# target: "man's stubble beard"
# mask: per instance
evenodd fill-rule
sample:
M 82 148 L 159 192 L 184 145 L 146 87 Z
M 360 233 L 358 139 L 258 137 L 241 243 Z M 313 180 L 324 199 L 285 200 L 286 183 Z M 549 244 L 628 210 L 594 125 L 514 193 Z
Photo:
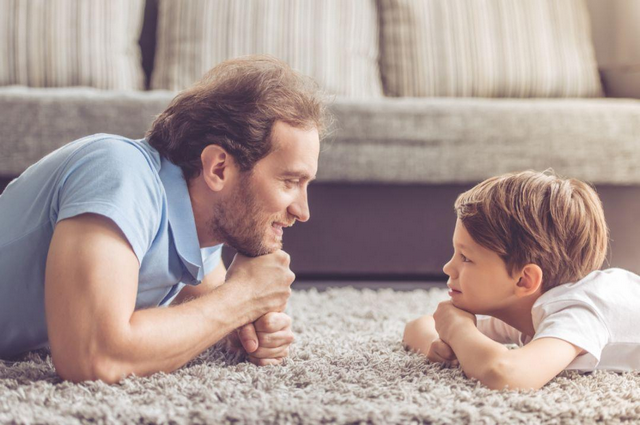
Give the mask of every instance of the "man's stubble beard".
M 261 220 L 261 211 L 257 204 L 255 195 L 251 190 L 251 184 L 249 176 L 244 176 L 240 182 L 239 187 L 232 197 L 214 207 L 214 214 L 209 225 L 211 234 L 216 238 L 245 256 L 254 257 L 268 254 L 282 248 L 282 238 L 273 244 L 267 245 L 265 239 L 273 221 L 271 217 Z

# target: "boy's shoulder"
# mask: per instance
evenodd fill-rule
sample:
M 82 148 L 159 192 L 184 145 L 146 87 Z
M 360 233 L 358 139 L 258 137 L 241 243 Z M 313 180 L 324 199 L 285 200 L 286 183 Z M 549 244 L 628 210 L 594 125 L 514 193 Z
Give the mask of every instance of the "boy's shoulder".
M 549 290 L 540 296 L 534 304 L 534 308 L 551 303 L 576 302 L 584 302 L 591 303 L 595 301 L 605 301 L 609 298 L 619 298 L 620 295 L 630 292 L 636 292 L 640 293 L 640 276 L 630 271 L 618 268 L 611 268 L 609 269 L 593 271 L 583 278 L 575 282 L 561 284 Z
M 536 300 L 531 310 L 534 326 L 537 330 L 541 323 L 554 318 L 581 317 L 586 314 L 597 319 L 603 323 L 609 323 L 613 317 L 620 313 L 631 309 L 635 310 L 637 305 L 640 301 L 640 276 L 629 271 L 617 268 L 602 270 L 596 270 L 576 282 L 563 284 L 553 288 L 546 292 Z

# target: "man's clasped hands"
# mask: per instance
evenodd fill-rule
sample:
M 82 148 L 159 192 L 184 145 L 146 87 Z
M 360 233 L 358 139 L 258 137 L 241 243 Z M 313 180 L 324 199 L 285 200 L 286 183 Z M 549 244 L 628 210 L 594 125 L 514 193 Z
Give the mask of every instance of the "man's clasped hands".
M 246 351 L 249 361 L 259 366 L 272 365 L 280 364 L 289 353 L 289 347 L 294 340 L 294 336 L 291 327 L 291 319 L 286 313 L 280 312 L 270 312 L 261 317 L 255 322 L 244 325 L 235 332 L 230 334 L 227 340 L 229 349 L 236 352 L 242 348 Z

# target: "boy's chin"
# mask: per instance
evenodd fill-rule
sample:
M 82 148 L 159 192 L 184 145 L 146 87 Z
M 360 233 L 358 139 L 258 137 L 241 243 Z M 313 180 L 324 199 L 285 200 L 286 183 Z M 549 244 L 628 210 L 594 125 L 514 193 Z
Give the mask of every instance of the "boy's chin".
M 472 314 L 479 314 L 483 315 L 487 314 L 480 311 L 481 309 L 476 308 L 472 306 L 471 307 L 466 305 L 465 303 L 460 300 L 451 299 L 451 302 L 455 307 L 468 312 Z
M 451 298 L 450 299 L 450 300 L 453 305 L 454 306 L 460 309 L 467 310 L 464 306 L 465 305 L 458 300 Z

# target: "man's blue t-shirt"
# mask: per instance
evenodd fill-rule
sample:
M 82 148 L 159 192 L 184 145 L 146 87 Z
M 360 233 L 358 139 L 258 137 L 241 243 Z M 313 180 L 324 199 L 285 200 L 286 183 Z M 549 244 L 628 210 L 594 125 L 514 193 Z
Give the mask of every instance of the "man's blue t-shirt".
M 99 134 L 74 141 L 43 158 L 10 183 L 0 197 L 0 359 L 48 345 L 44 300 L 45 269 L 48 251 L 55 225 L 60 221 L 85 213 L 94 213 L 111 219 L 125 235 L 140 263 L 136 309 L 167 305 L 186 284 L 196 285 L 220 263 L 221 245 L 200 249 L 188 189 L 180 168 L 163 157 L 144 140 L 131 140 L 118 136 Z

